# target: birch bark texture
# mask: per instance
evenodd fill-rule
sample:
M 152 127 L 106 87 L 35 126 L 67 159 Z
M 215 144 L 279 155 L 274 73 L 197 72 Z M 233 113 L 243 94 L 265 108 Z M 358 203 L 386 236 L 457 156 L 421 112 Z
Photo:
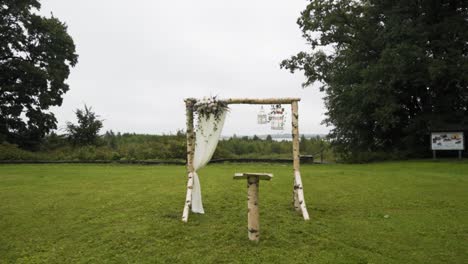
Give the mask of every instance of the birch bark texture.
M 259 215 L 258 199 L 259 185 L 259 180 L 258 176 L 249 176 L 248 179 L 248 234 L 249 240 L 255 241 L 259 241 L 260 236 Z
M 293 203 L 296 210 L 301 211 L 303 216 L 304 220 L 310 220 L 309 215 L 306 207 L 303 190 L 302 182 L 300 172 L 300 163 L 299 136 L 299 132 L 298 117 L 299 119 L 298 110 L 298 101 L 291 102 L 292 122 L 293 160 L 294 177 L 293 198 Z
M 259 186 L 260 180 L 271 180 L 274 174 L 266 173 L 237 173 L 234 175 L 234 179 L 247 179 L 247 189 L 248 200 L 247 204 L 248 208 L 248 236 L 249 240 L 253 241 L 258 242 L 260 238 L 260 231 L 259 208 Z
M 194 127 L 193 120 L 193 107 L 194 101 L 189 99 L 185 100 L 186 106 L 186 128 L 187 150 L 187 170 L 188 176 L 186 196 L 183 212 L 182 219 L 183 222 L 187 222 L 189 215 L 189 211 L 191 207 L 192 198 L 193 180 L 194 167 L 193 166 L 193 158 L 195 146 L 194 147 L 195 141 Z

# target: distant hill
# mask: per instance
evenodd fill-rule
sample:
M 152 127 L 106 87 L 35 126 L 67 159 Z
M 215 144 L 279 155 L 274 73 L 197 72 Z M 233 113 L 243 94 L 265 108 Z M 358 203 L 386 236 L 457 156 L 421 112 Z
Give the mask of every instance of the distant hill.
M 276 141 L 287 140 L 291 140 L 293 136 L 289 133 L 285 133 L 283 134 L 275 134 L 269 135 Z M 254 137 L 254 135 L 237 135 L 233 134 L 235 135 L 223 135 L 221 136 L 221 140 L 225 140 L 234 137 L 240 138 L 247 137 L 250 139 Z M 318 137 L 323 138 L 327 135 L 325 134 L 300 134 L 301 138 L 304 135 L 306 139 L 314 138 L 318 136 Z M 258 137 L 263 140 L 265 140 L 266 139 L 268 135 L 266 134 L 264 135 L 255 135 Z

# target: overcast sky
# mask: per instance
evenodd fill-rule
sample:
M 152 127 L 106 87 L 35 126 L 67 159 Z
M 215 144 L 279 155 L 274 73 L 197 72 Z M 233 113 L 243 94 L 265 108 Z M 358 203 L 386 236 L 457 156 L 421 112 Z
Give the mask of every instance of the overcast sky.
M 128 1 L 118 0 L 42 0 L 42 13 L 48 16 L 51 12 L 68 26 L 68 31 L 74 39 L 79 57 L 79 63 L 72 70 L 68 80 L 71 90 L 65 95 L 62 107 L 54 109 L 61 129 L 67 121 L 75 121 L 73 110 L 86 104 L 90 106 L 104 119 L 104 130 L 155 134 L 174 132 L 185 127 L 185 111 L 183 98 L 216 95 L 223 98 L 234 97 L 300 97 L 300 133 L 328 133 L 328 128 L 320 124 L 324 117 L 323 95 L 316 87 L 302 88 L 301 84 L 305 78 L 302 73 L 291 74 L 278 66 L 281 60 L 308 48 L 295 21 L 308 2 L 304 0 L 241 0 L 231 1 L 209 0 L 191 1 L 187 0 L 171 1 L 147 0 Z M 242 134 L 276 134 L 267 127 L 256 124 L 256 116 L 259 106 L 243 106 L 232 106 L 223 131 L 223 135 Z M 286 132 L 291 132 L 288 125 Z

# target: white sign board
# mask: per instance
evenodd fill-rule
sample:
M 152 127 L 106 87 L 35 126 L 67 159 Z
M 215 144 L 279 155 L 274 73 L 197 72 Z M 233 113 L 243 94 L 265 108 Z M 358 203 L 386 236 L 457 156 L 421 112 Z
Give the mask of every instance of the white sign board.
M 431 149 L 434 150 L 464 150 L 464 136 L 463 132 L 434 132 L 432 133 L 431 134 Z

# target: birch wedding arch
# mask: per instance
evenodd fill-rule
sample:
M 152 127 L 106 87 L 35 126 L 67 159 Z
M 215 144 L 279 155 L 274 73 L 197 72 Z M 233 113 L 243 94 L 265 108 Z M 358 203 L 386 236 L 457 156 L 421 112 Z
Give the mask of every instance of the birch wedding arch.
M 298 106 L 299 98 L 246 99 L 226 99 L 220 100 L 215 97 L 199 99 L 189 98 L 185 99 L 186 108 L 187 142 L 187 164 L 188 178 L 186 198 L 182 217 L 182 221 L 187 222 L 190 210 L 194 213 L 204 214 L 200 182 L 197 171 L 209 162 L 215 150 L 220 137 L 228 109 L 228 105 L 233 104 L 247 104 L 272 105 L 272 114 L 269 118 L 261 111 L 258 117 L 258 124 L 264 124 L 271 121 L 272 129 L 281 130 L 284 126 L 284 118 L 282 104 L 290 104 L 292 116 L 292 144 L 293 166 L 294 183 L 293 188 L 293 203 L 296 210 L 302 213 L 304 220 L 309 220 L 309 215 L 305 203 L 300 170 L 299 135 L 298 124 Z M 196 126 L 194 126 L 194 118 L 196 117 Z

